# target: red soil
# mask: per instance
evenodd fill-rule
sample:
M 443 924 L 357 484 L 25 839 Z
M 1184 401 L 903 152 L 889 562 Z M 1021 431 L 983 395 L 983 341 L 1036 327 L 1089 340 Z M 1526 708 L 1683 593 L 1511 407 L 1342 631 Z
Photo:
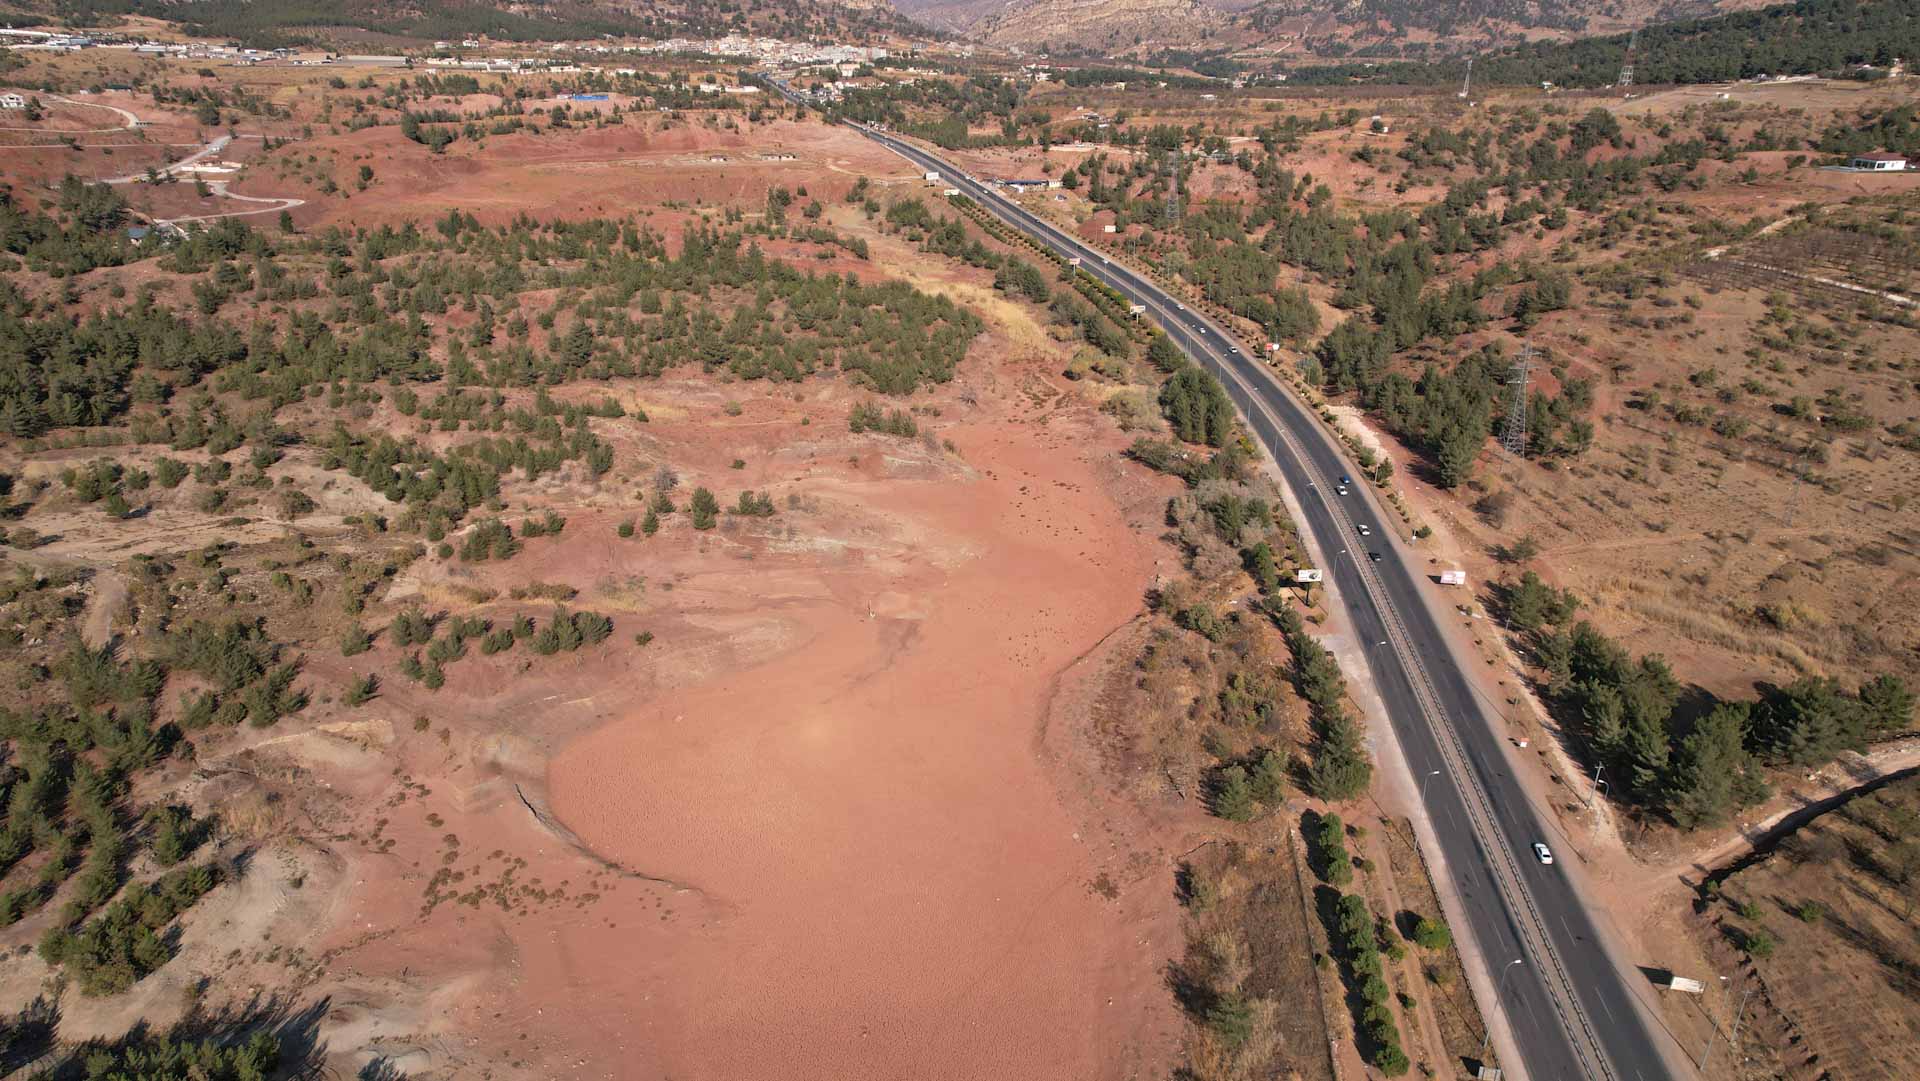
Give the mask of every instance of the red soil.
M 592 847 L 624 865 L 698 888 L 714 916 L 695 931 L 678 922 L 619 937 L 631 964 L 606 965 L 600 929 L 562 930 L 551 955 L 525 957 L 526 1000 L 581 1001 L 580 956 L 628 1034 L 655 1062 L 627 1061 L 618 1074 L 683 1078 L 1093 1078 L 1129 1076 L 1145 1062 L 1160 1066 L 1176 1027 L 1160 968 L 1173 953 L 1170 889 L 1138 888 L 1111 902 L 1092 890 L 1102 860 L 1042 741 L 1058 673 L 1139 609 L 1134 583 L 1148 581 L 1154 553 L 1099 484 L 1095 464 L 1111 452 L 1074 433 L 985 424 L 945 429 L 980 474 L 977 480 L 852 480 L 848 490 L 898 512 L 915 557 L 892 566 L 852 564 L 825 576 L 830 596 L 767 596 L 782 620 L 803 627 L 798 646 L 764 663 L 656 699 L 562 750 L 548 769 L 554 811 Z

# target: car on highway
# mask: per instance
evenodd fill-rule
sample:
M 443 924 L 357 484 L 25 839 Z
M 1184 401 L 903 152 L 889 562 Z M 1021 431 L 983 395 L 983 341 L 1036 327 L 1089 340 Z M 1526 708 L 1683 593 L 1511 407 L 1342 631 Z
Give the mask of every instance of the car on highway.
M 1371 532 L 1370 527 L 1364 523 L 1357 525 L 1357 531 L 1360 536 L 1369 536 Z
M 1341 486 L 1336 488 L 1337 495 L 1342 496 L 1346 496 L 1348 493 L 1348 488 Z
M 1342 487 L 1351 484 L 1350 476 L 1342 474 L 1339 479 L 1339 483 Z
M 1539 864 L 1550 866 L 1554 864 L 1554 856 L 1547 845 L 1536 841 L 1532 847 Z
M 1381 553 L 1374 551 L 1368 551 L 1367 555 L 1370 562 L 1379 563 L 1382 559 Z

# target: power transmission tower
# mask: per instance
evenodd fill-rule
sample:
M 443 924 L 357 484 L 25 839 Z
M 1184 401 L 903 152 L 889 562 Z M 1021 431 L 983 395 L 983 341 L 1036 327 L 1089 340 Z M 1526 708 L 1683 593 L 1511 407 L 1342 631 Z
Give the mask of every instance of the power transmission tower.
M 1617 85 L 1624 89 L 1632 86 L 1634 77 L 1634 59 L 1637 48 L 1637 40 L 1638 32 L 1636 28 L 1631 35 L 1620 74 L 1617 80 Z
M 1524 455 L 1528 440 L 1529 380 L 1536 353 L 1529 342 L 1523 346 L 1510 369 L 1507 383 L 1511 389 L 1508 412 L 1502 434 L 1502 446 L 1510 453 L 1516 456 Z
M 1170 227 L 1179 220 L 1180 212 L 1179 190 L 1180 170 L 1180 153 L 1177 148 L 1168 150 L 1165 162 L 1165 167 L 1168 183 L 1165 210 L 1165 222 Z
M 1471 76 L 1474 57 L 1468 57 L 1466 64 L 1466 71 L 1464 76 L 1462 89 L 1458 92 L 1457 96 L 1462 99 L 1466 99 L 1470 96 L 1471 86 Z

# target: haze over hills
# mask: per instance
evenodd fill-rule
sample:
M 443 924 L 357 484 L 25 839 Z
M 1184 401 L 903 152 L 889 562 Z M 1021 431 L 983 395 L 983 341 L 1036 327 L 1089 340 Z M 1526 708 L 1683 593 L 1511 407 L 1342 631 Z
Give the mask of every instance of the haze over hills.
M 1399 55 L 1618 31 L 1660 20 L 1759 6 L 1751 0 L 1377 0 L 923 0 L 894 0 L 896 8 L 914 19 L 997 45 L 1086 49 L 1111 53 L 1148 52 L 1165 47 L 1223 49 L 1283 47 L 1318 56 Z

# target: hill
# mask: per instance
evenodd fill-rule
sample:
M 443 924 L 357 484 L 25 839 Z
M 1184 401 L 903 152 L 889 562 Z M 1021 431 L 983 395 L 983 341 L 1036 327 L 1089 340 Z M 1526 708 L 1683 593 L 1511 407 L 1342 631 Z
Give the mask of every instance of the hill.
M 1864 65 L 1885 68 L 1920 51 L 1920 19 L 1906 0 L 1801 0 L 1796 3 L 1652 25 L 1640 32 L 1634 59 L 1637 81 L 1643 84 L 1683 84 L 1727 81 L 1758 76 L 1843 73 Z M 1523 85 L 1547 81 L 1570 88 L 1608 85 L 1616 78 L 1630 44 L 1626 34 L 1564 42 L 1528 44 L 1475 59 L 1475 81 Z M 1349 64 L 1297 71 L 1293 79 L 1326 82 L 1362 81 L 1409 85 L 1447 84 L 1460 80 L 1462 65 L 1397 63 L 1378 65 Z
M 1143 52 L 1174 46 L 1199 46 L 1211 51 L 1283 49 L 1322 58 L 1354 56 L 1404 57 L 1631 29 L 1658 20 L 1702 15 L 1747 5 L 1738 0 L 1628 0 L 1604 4 L 1589 0 L 1448 0 L 1426 4 L 1411 0 L 1076 0 L 895 0 L 895 6 L 910 17 L 999 45 L 1123 53 L 1137 49 Z
M 509 41 L 567 40 L 603 36 L 716 36 L 735 31 L 790 38 L 831 37 L 849 41 L 917 30 L 882 0 L 746 0 L 721 6 L 690 0 L 415 0 L 402 4 L 382 0 L 63 0 L 45 5 L 43 13 L 77 25 L 111 25 L 120 15 L 143 15 L 178 22 L 191 33 L 246 39 L 257 44 L 268 41 L 328 41 L 358 31 L 420 40 L 453 39 L 476 36 Z

